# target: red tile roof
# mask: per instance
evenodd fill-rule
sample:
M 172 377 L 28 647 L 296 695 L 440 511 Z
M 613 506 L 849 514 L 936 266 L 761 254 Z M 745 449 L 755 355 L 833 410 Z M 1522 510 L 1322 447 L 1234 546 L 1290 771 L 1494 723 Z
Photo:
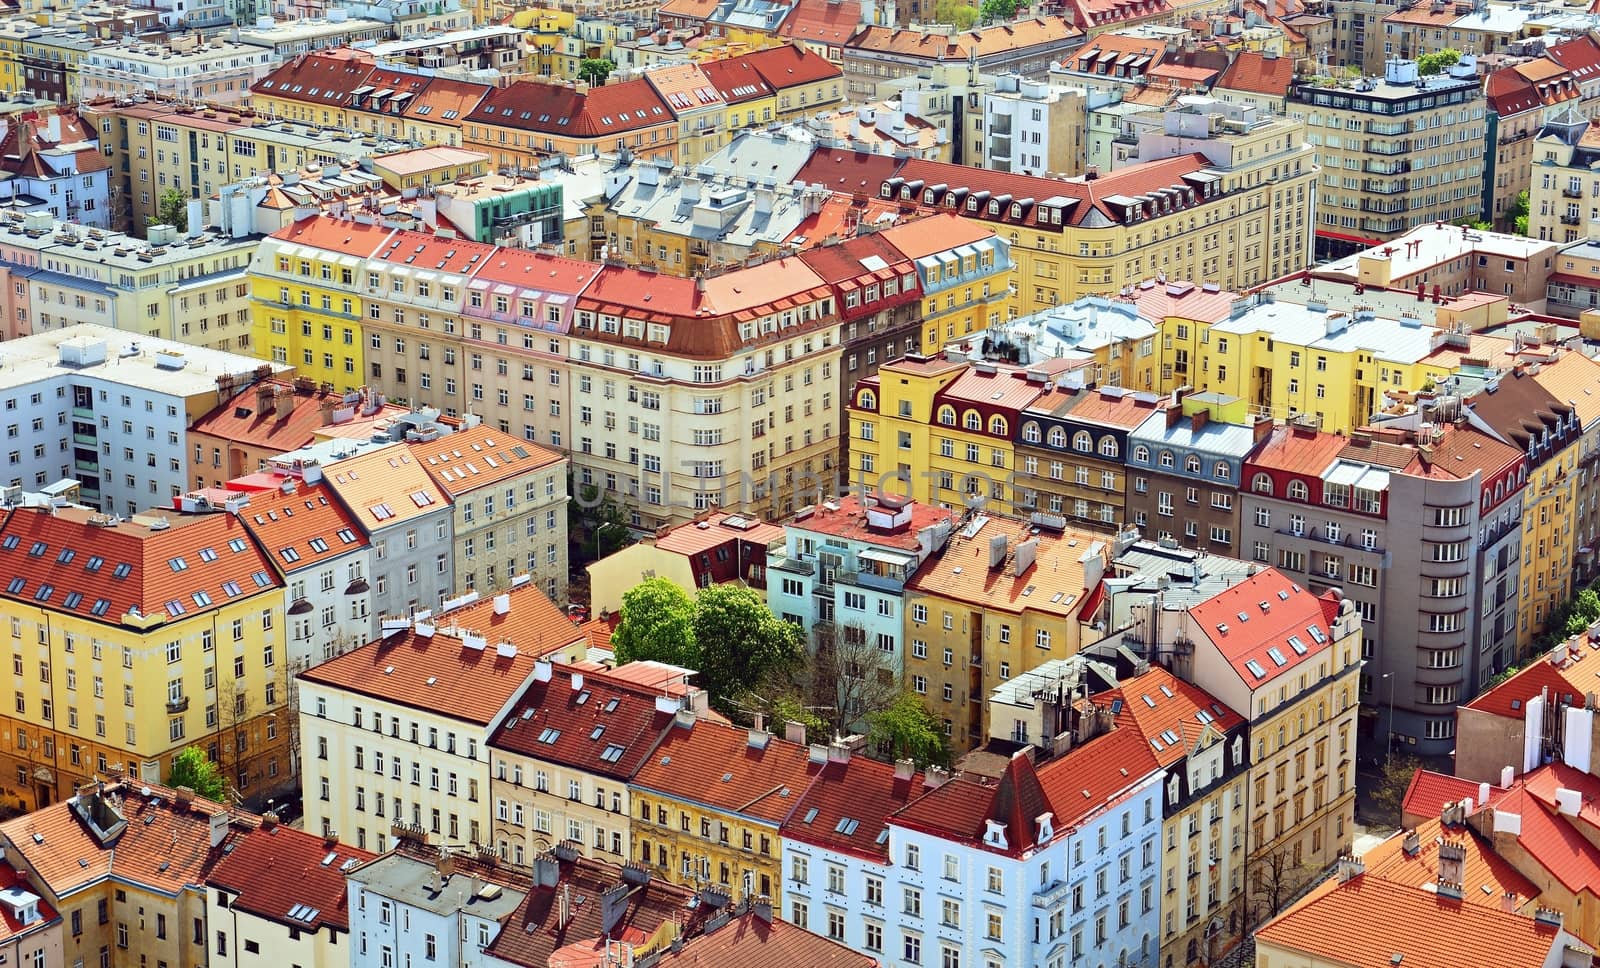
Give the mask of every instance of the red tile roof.
M 1503 682 L 1480 694 L 1464 705 L 1468 708 L 1484 711 L 1502 717 L 1523 720 L 1526 701 L 1547 692 L 1550 697 L 1575 696 L 1580 698 L 1593 689 L 1594 676 L 1600 672 L 1600 638 L 1591 638 L 1588 633 L 1581 633 L 1544 655 L 1536 658 Z
M 491 597 L 431 618 L 433 625 L 414 625 L 300 673 L 300 680 L 434 712 L 477 725 L 488 725 L 513 699 L 533 675 L 536 658 L 584 638 L 584 634 L 531 582 L 507 593 L 510 605 L 506 614 L 496 614 Z M 500 654 L 497 643 L 509 643 L 517 647 L 514 655 Z M 467 637 L 477 635 L 484 648 L 468 647 Z
M 893 176 L 902 163 L 901 159 L 892 156 L 837 148 L 819 147 L 812 151 L 811 156 L 795 175 L 794 181 L 809 184 L 820 184 L 832 191 L 876 197 L 883 182 Z
M 910 504 L 911 519 L 907 525 L 894 531 L 884 531 L 869 526 L 861 498 L 853 495 L 839 498 L 832 507 L 817 505 L 809 515 L 791 522 L 787 528 L 914 552 L 920 547 L 919 536 L 921 532 L 942 522 L 953 525 L 958 513 L 950 509 L 916 502 Z
M 711 932 L 693 937 L 678 950 L 664 955 L 657 965 L 663 968 L 772 968 L 779 966 L 805 966 L 809 968 L 875 968 L 880 963 L 876 959 L 775 917 L 761 917 L 754 913 L 746 913 Z
M 484 423 L 476 427 L 459 431 L 428 441 L 411 442 L 406 445 L 438 487 L 454 500 L 484 487 L 496 485 L 557 464 L 565 459 L 560 453 L 498 431 Z
M 532 682 L 514 702 L 501 727 L 490 737 L 489 746 L 552 763 L 575 767 L 587 773 L 626 780 L 631 778 L 648 758 L 674 717 L 674 712 L 657 709 L 657 691 L 597 674 L 584 674 L 560 665 L 553 665 L 549 680 Z
M 324 483 L 306 485 L 300 482 L 293 493 L 277 490 L 257 492 L 249 496 L 249 503 L 239 513 L 246 528 L 266 550 L 278 570 L 285 573 L 315 566 L 350 551 L 364 548 L 369 543 L 358 524 L 338 500 L 330 500 L 330 492 Z
M 25 925 L 14 916 L 8 906 L 0 905 L 0 943 L 9 943 L 19 938 L 47 928 L 59 920 L 59 914 L 49 902 L 40 896 L 37 905 L 38 919 L 29 924 Z M 14 889 L 33 894 L 33 889 L 29 881 L 20 875 L 17 870 L 8 863 L 0 861 L 0 893 Z
M 587 858 L 559 859 L 555 885 L 533 885 L 484 952 L 492 957 L 532 968 L 573 968 L 599 965 L 605 949 L 602 914 L 605 894 L 620 885 L 634 886 L 623 880 L 622 868 Z M 638 946 L 651 939 L 664 924 L 675 920 L 692 932 L 709 914 L 709 904 L 691 905 L 692 892 L 654 877 L 625 894 L 623 907 L 608 938 Z M 568 897 L 570 917 L 565 925 L 560 924 L 558 898 L 564 894 Z
M 346 407 L 345 394 L 279 380 L 265 380 L 245 388 L 191 424 L 190 431 L 261 448 L 271 448 L 281 453 L 302 448 L 316 440 L 316 432 L 327 423 L 330 411 L 324 408 L 339 409 Z M 401 415 L 409 412 L 408 408 L 386 404 L 387 415 Z M 288 413 L 280 416 L 276 406 L 280 403 L 288 405 Z
M 1281 56 L 1269 57 L 1261 52 L 1245 50 L 1238 53 L 1233 61 L 1216 82 L 1215 88 L 1281 97 L 1286 96 L 1293 80 L 1293 59 Z
M 230 513 L 170 517 L 170 523 L 155 527 L 71 507 L 58 509 L 14 509 L 0 526 L 0 569 L 9 577 L 0 597 L 35 607 L 44 607 L 115 625 L 132 609 L 163 622 L 204 613 L 228 601 L 282 586 L 270 561 L 254 543 L 241 522 Z
M 1418 769 L 1414 775 L 1402 800 L 1402 815 L 1408 817 L 1412 816 L 1437 818 L 1445 804 L 1457 804 L 1464 798 L 1473 798 L 1475 802 L 1479 792 L 1479 783 L 1424 769 Z M 1491 802 L 1499 789 L 1491 787 Z
M 644 77 L 590 88 L 586 93 L 560 84 L 532 81 L 516 81 L 487 95 L 467 117 L 466 122 L 586 139 L 605 138 L 624 132 L 675 123 L 666 101 Z
M 765 523 L 750 516 L 725 512 L 713 512 L 690 522 L 676 526 L 654 539 L 654 547 L 659 550 L 689 557 L 737 541 L 743 541 L 766 545 L 784 540 L 784 530 L 782 526 Z
M 1318 477 L 1337 461 L 1340 453 L 1348 443 L 1347 437 L 1296 425 L 1275 427 L 1268 440 L 1245 460 L 1243 478 L 1248 482 L 1257 469 L 1284 471 Z
M 783 838 L 857 856 L 878 864 L 888 862 L 887 824 L 889 817 L 925 791 L 923 777 L 906 767 L 902 776 L 893 765 L 852 755 L 847 761 L 829 761 L 796 804 L 782 828 Z
M 1519 815 L 1521 825 L 1520 832 L 1515 838 L 1529 857 L 1574 894 L 1586 892 L 1592 896 L 1600 894 L 1600 848 L 1584 836 L 1568 818 L 1549 809 L 1521 783 L 1495 800 L 1494 810 Z
M 644 270 L 617 266 L 606 266 L 600 269 L 579 300 L 579 307 L 600 311 L 609 304 L 619 309 L 630 308 L 659 316 L 668 321 L 674 318 L 691 319 L 699 314 L 700 297 L 695 280 L 665 275 Z
M 1122 680 L 1118 689 L 1095 695 L 1094 702 L 1099 706 L 1122 699 L 1120 718 L 1138 732 L 1150 746 L 1157 764 L 1163 767 L 1169 766 L 1194 750 L 1197 742 L 1209 731 L 1225 733 L 1245 722 L 1240 715 L 1222 704 L 1201 688 L 1180 679 L 1163 667 L 1152 666 L 1144 675 Z M 1176 735 L 1180 740 L 1175 743 L 1163 737 L 1164 732 Z
M 332 107 L 343 107 L 349 103 L 351 92 L 364 85 L 375 67 L 371 54 L 348 48 L 333 51 L 300 55 L 284 63 L 254 84 L 251 91 L 269 97 L 289 99 Z
M 196 797 L 179 807 L 174 790 L 157 784 L 106 783 L 102 791 L 119 812 L 115 815 L 97 809 L 103 801 L 98 794 L 86 793 L 0 824 L 0 834 L 9 844 L 7 858 L 19 858 L 57 897 L 109 878 L 140 885 L 174 895 L 190 885 L 201 883 L 225 854 L 223 848 L 242 839 L 259 821 L 252 815 L 234 812 L 217 848 L 211 845 L 211 817 L 228 809 L 215 802 Z M 102 826 L 98 831 L 78 811 L 82 810 Z
M 1407 887 L 1426 890 L 1437 885 L 1440 875 L 1440 847 L 1447 843 L 1461 848 L 1464 852 L 1460 880 L 1464 903 L 1500 908 L 1506 893 L 1514 894 L 1518 909 L 1538 897 L 1540 888 L 1496 852 L 1492 842 L 1482 837 L 1469 826 L 1453 824 L 1447 827 L 1436 817 L 1418 824 L 1415 830 L 1417 845 L 1415 854 L 1406 850 L 1406 831 L 1398 832 L 1363 855 L 1368 877 L 1383 879 Z
M 599 264 L 538 252 L 502 247 L 495 250 L 494 255 L 482 265 L 474 276 L 475 280 L 511 284 L 540 292 L 576 295 L 582 292 L 593 280 L 601 268 Z
M 1392 968 L 1398 956 L 1406 968 L 1459 968 L 1469 965 L 1492 965 L 1496 968 L 1543 968 L 1558 938 L 1558 929 L 1497 908 L 1459 901 L 1363 874 L 1344 883 L 1333 877 L 1314 889 L 1309 895 L 1258 930 L 1257 940 L 1353 968 Z
M 298 220 L 275 233 L 271 237 L 341 254 L 367 258 L 377 254 L 387 241 L 397 230 L 379 225 L 321 216 Z
M 842 77 L 842 69 L 822 56 L 790 43 L 749 53 L 740 58 L 747 62 L 775 91 Z
M 693 800 L 717 810 L 779 825 L 788 819 L 814 777 L 822 770 L 819 764 L 811 762 L 806 748 L 769 735 L 762 746 L 751 745 L 748 730 L 700 720 L 691 726 L 673 725 L 656 751 L 634 777 L 633 786 L 675 798 Z
M 1162 399 L 1153 394 L 1114 387 L 1103 387 L 1098 389 L 1078 388 L 1064 388 L 1055 390 L 1024 409 L 1025 413 L 1048 414 L 1068 421 L 1131 430 L 1154 414 Z
M 818 43 L 836 46 L 843 45 L 858 30 L 863 18 L 859 0 L 796 0 L 777 32 L 779 36 L 803 43 Z
M 230 908 L 241 910 L 295 929 L 317 930 L 324 926 L 348 932 L 349 926 L 345 873 L 352 867 L 374 859 L 375 854 L 278 824 L 262 826 L 239 839 L 212 871 L 207 884 L 231 893 Z
M 1254 690 L 1332 648 L 1332 637 L 1324 607 L 1326 600 L 1301 587 L 1275 568 L 1268 568 L 1190 608 L 1190 613 L 1202 633 L 1212 642 L 1248 689 Z
M 735 105 L 773 95 L 773 88 L 745 57 L 735 57 L 711 61 L 701 64 L 701 70 L 727 104 Z
M 379 248 L 373 259 L 378 262 L 400 263 L 418 271 L 439 271 L 458 274 L 471 274 L 489 259 L 496 250 L 495 246 L 460 238 L 447 238 L 410 230 L 399 230 Z
M 1058 829 L 1065 829 L 1082 822 L 1123 798 L 1129 790 L 1147 779 L 1159 768 L 1156 753 L 1143 732 L 1135 728 L 1114 727 L 1109 732 L 1096 737 L 1043 765 L 1039 770 L 1039 778 L 1055 811 L 1054 820 Z

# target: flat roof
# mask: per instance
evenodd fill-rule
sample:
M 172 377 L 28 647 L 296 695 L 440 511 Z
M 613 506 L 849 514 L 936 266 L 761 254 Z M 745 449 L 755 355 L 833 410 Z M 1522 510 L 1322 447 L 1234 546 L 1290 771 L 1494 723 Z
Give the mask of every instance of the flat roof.
M 276 374 L 290 370 L 289 366 L 265 363 L 257 358 L 132 333 L 87 323 L 4 341 L 0 346 L 0 389 L 28 385 L 54 376 L 92 377 L 106 382 L 146 388 L 154 387 L 171 394 L 186 397 L 215 391 L 217 376 L 253 373 L 258 367 L 270 366 Z M 82 366 L 65 365 L 61 360 L 63 347 L 92 357 L 98 344 L 104 362 Z

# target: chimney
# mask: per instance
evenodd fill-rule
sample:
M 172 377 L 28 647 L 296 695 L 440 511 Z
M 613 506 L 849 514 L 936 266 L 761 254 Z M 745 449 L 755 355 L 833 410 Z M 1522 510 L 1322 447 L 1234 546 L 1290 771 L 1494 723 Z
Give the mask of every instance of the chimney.
M 896 780 L 909 780 L 914 776 L 915 770 L 915 762 L 911 759 L 897 759 L 894 764 L 894 775 Z
M 228 811 L 219 809 L 209 817 L 210 846 L 214 849 L 221 846 L 222 842 L 226 839 L 229 829 L 230 817 Z
M 175 788 L 175 808 L 179 810 L 186 810 L 193 800 L 196 792 L 191 788 L 186 786 L 179 786 Z
M 848 745 L 842 741 L 836 740 L 828 746 L 828 761 L 831 763 L 849 763 L 851 756 L 851 751 Z
M 262 830 L 269 831 L 273 830 L 278 824 L 278 816 L 274 811 L 268 810 L 261 815 L 261 821 L 260 825 Z
M 574 672 L 570 676 L 572 692 L 582 692 L 584 685 L 584 677 L 582 673 Z
M 785 731 L 784 736 L 786 741 L 802 746 L 806 745 L 806 727 L 804 723 L 790 721 L 785 724 Z
M 770 897 L 763 895 L 755 899 L 752 904 L 752 911 L 756 917 L 763 922 L 770 924 L 772 920 L 773 914 L 772 903 Z
M 1415 857 L 1420 851 L 1420 839 L 1419 835 L 1415 829 L 1410 829 L 1406 831 L 1403 842 L 1403 851 L 1409 856 Z
M 1511 890 L 1503 893 L 1501 900 L 1501 910 L 1508 913 L 1514 913 L 1517 908 L 1517 894 Z
M 295 407 L 295 397 L 292 389 L 286 387 L 281 389 L 275 396 L 275 415 L 277 419 L 284 420 L 291 416 Z
M 1209 409 L 1202 409 L 1191 415 L 1191 432 L 1198 434 L 1207 425 L 1209 418 Z
M 1253 442 L 1258 445 L 1269 438 L 1273 430 L 1274 424 L 1270 417 L 1262 415 L 1256 417 L 1253 426 Z
M 935 789 L 945 784 L 950 778 L 949 770 L 936 766 L 929 766 L 924 775 L 924 786 L 929 789 Z
M 1458 884 L 1463 882 L 1466 851 L 1464 846 L 1458 842 L 1448 841 L 1440 845 L 1438 855 L 1438 880 Z

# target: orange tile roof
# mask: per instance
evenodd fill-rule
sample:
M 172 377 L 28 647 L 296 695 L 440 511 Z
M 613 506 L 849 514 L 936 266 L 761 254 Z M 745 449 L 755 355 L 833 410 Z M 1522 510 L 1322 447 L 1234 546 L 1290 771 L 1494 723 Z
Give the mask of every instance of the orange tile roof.
M 738 916 L 712 932 L 695 936 L 682 945 L 680 949 L 667 953 L 656 964 L 662 968 L 699 968 L 703 966 L 721 968 L 772 968 L 776 966 L 805 966 L 809 968 L 877 968 L 879 962 L 871 957 L 776 917 L 764 918 L 752 912 Z
M 786 297 L 806 296 L 825 286 L 823 280 L 797 257 L 784 257 L 734 271 L 698 279 L 702 290 L 701 311 L 719 314 L 731 314 L 746 310 L 760 311 Z
M 294 929 L 315 931 L 326 925 L 347 932 L 349 924 L 345 874 L 350 868 L 374 859 L 377 855 L 276 823 L 263 826 L 236 840 L 232 850 L 216 865 L 206 883 L 231 893 L 230 908 L 247 912 Z
M 735 541 L 743 541 L 764 544 L 783 541 L 784 531 L 782 526 L 769 524 L 749 516 L 727 512 L 712 512 L 694 521 L 673 527 L 666 533 L 654 539 L 654 547 L 659 550 L 689 557 Z
M 449 500 L 405 445 L 394 445 L 369 450 L 335 462 L 323 468 L 324 479 L 368 532 L 391 527 L 439 509 Z
M 890 227 L 879 234 L 907 258 L 913 260 L 991 238 L 996 234 L 985 226 L 951 212 L 941 212 L 923 218 Z
M 316 432 L 326 424 L 328 415 L 323 408 L 342 409 L 346 407 L 345 394 L 279 380 L 266 380 L 247 387 L 191 424 L 190 431 L 278 452 L 288 452 L 308 445 L 316 439 Z M 409 413 L 409 408 L 385 403 L 382 416 L 397 416 Z M 286 415 L 279 416 L 276 405 L 286 394 L 293 406 Z M 262 397 L 263 390 L 272 390 L 273 398 Z
M 489 725 L 531 678 L 537 658 L 585 637 L 538 587 L 529 582 L 509 592 L 509 612 L 497 615 L 491 597 L 431 618 L 432 623 L 419 630 L 416 624 L 300 673 L 300 680 L 423 709 L 477 725 Z M 507 642 L 517 647 L 514 655 L 500 654 L 497 644 Z M 485 648 L 468 647 L 467 636 L 480 636 Z
M 1037 774 L 1055 812 L 1055 822 L 1060 830 L 1064 830 L 1083 822 L 1124 797 L 1130 789 L 1144 781 L 1159 769 L 1157 755 L 1140 729 L 1114 727 L 1107 733 L 1098 736 L 1041 766 Z
M 409 442 L 406 446 L 441 490 L 454 499 L 481 488 L 501 483 L 558 463 L 564 459 L 560 453 L 497 431 L 486 424 L 426 441 Z
M 270 237 L 337 253 L 365 258 L 375 255 L 386 242 L 397 230 L 375 224 L 365 224 L 357 221 L 323 216 L 317 216 L 294 222 L 275 233 Z
M 1600 363 L 1580 352 L 1568 351 L 1552 362 L 1542 364 L 1534 380 L 1558 400 L 1566 402 L 1576 409 L 1581 426 L 1588 427 L 1600 419 Z
M 1493 843 L 1482 838 L 1467 825 L 1445 826 L 1435 817 L 1419 824 L 1415 829 L 1418 847 L 1415 855 L 1405 850 L 1406 832 L 1400 831 L 1366 852 L 1362 857 L 1368 876 L 1424 891 L 1436 889 L 1440 874 L 1440 849 L 1443 844 L 1459 845 L 1464 851 L 1461 883 L 1464 903 L 1500 908 L 1505 894 L 1514 894 L 1519 908 L 1539 896 L 1539 888 L 1496 852 Z
M 1216 647 L 1251 691 L 1309 661 L 1313 661 L 1332 648 L 1332 636 L 1325 607 L 1329 599 L 1312 594 L 1275 568 L 1267 568 L 1189 609 L 1200 630 Z
M 377 251 L 374 257 L 375 261 L 405 264 L 416 270 L 426 270 L 470 275 L 497 251 L 495 246 L 459 238 L 447 238 L 410 230 L 397 230 Z
M 271 563 L 234 515 L 223 513 L 172 517 L 167 524 L 155 527 L 117 518 L 114 525 L 99 524 L 113 519 L 90 510 L 69 507 L 58 509 L 14 509 L 0 527 L 0 570 L 9 576 L 7 585 L 0 587 L 0 597 L 34 606 L 40 606 L 115 625 L 131 610 L 166 621 L 201 614 L 231 600 L 282 586 Z
M 1332 877 L 1282 914 L 1257 930 L 1257 940 L 1354 968 L 1393 968 L 1397 956 L 1405 968 L 1459 968 L 1469 965 L 1492 965 L 1496 968 L 1543 968 L 1558 938 L 1558 929 L 1494 907 L 1466 903 L 1362 874 L 1344 883 Z
M 1546 692 L 1553 698 L 1565 696 L 1582 697 L 1592 689 L 1596 674 L 1600 672 L 1600 638 L 1593 638 L 1587 633 L 1580 633 L 1544 655 L 1536 658 L 1503 682 L 1480 694 L 1464 705 L 1469 708 L 1520 721 L 1524 718 L 1524 707 L 1527 701 Z
M 293 492 L 278 490 L 255 492 L 239 514 L 245 527 L 265 549 L 279 571 L 290 572 L 318 565 L 327 560 L 367 546 L 368 542 L 359 525 L 339 501 L 329 499 L 330 492 L 326 485 L 297 483 Z
M 1276 426 L 1267 441 L 1245 460 L 1244 478 L 1249 480 L 1256 468 L 1270 469 L 1319 476 L 1335 463 L 1348 442 L 1348 438 L 1306 426 Z
M 924 792 L 923 777 L 907 768 L 902 776 L 894 765 L 851 755 L 846 761 L 829 761 L 796 804 L 781 829 L 785 839 L 852 854 L 876 863 L 885 863 L 889 860 L 887 838 L 883 837 L 889 816 Z
M 1519 815 L 1521 824 L 1520 832 L 1515 838 L 1528 856 L 1574 894 L 1585 892 L 1592 896 L 1600 895 L 1600 848 L 1583 835 L 1568 818 L 1551 810 L 1522 783 L 1518 783 L 1495 800 L 1494 810 Z
M 1055 822 L 1064 828 L 1077 813 L 1064 814 L 1056 809 L 1027 751 L 1019 751 L 1011 756 L 998 779 L 961 773 L 921 797 L 917 797 L 890 818 L 890 823 L 1018 858 L 1033 849 L 1038 833 L 1037 819 L 1045 813 L 1053 813 Z M 1005 847 L 984 844 L 990 820 L 1004 825 Z
M 595 277 L 601 268 L 599 264 L 538 252 L 500 247 L 475 275 L 475 280 L 511 284 L 542 292 L 576 295 L 582 292 Z
M 1112 387 L 1104 387 L 1099 389 L 1067 388 L 1054 390 L 1025 409 L 1025 413 L 1041 414 L 1046 413 L 1068 421 L 1132 430 L 1153 415 L 1163 399 L 1153 394 Z
M 842 45 L 859 29 L 861 22 L 861 8 L 858 0 L 796 0 L 777 32 L 779 36 L 802 42 Z
M 1271 57 L 1256 51 L 1241 51 L 1216 82 L 1215 88 L 1282 97 L 1287 95 L 1293 79 L 1293 59 L 1281 56 Z
M 1244 719 L 1199 687 L 1183 681 L 1161 666 L 1152 665 L 1144 675 L 1122 680 L 1118 689 L 1095 695 L 1096 705 L 1104 705 L 1117 699 L 1122 699 L 1120 717 L 1141 735 L 1154 753 L 1156 763 L 1163 767 L 1170 766 L 1195 748 L 1196 743 L 1209 731 L 1224 733 L 1241 725 Z M 1163 733 L 1176 734 L 1180 740 L 1175 743 L 1164 738 Z
M 1101 536 L 1069 529 L 1063 533 L 1041 532 L 1025 521 L 993 515 L 970 536 L 959 529 L 941 553 L 930 556 L 907 583 L 907 590 L 977 604 L 1017 614 L 1030 610 L 1058 616 L 1073 616 L 1085 595 L 1083 558 L 1089 553 L 1104 553 Z M 1014 575 L 1014 556 L 1017 543 L 1037 538 L 1036 561 L 1020 576 Z M 988 568 L 990 540 L 998 534 L 1008 537 L 1008 557 L 1001 568 Z
M 23 863 L 58 897 L 111 877 L 174 895 L 189 885 L 201 883 L 225 854 L 223 848 L 243 838 L 259 821 L 254 815 L 234 813 L 219 848 L 211 847 L 211 816 L 228 808 L 196 796 L 180 808 L 174 790 L 157 784 L 105 783 L 103 793 L 117 804 L 123 824 L 118 830 L 110 813 L 95 816 L 104 827 L 98 834 L 78 811 L 91 812 L 101 802 L 93 792 L 51 805 L 0 824 L 0 835 L 13 847 Z
M 869 527 L 861 497 L 849 494 L 833 502 L 834 508 L 818 504 L 808 516 L 791 521 L 789 528 L 913 552 L 920 547 L 919 535 L 924 530 L 943 522 L 953 523 L 958 516 L 954 510 L 917 502 L 910 503 L 911 518 L 908 525 L 895 531 L 884 531 Z
M 1145 280 L 1134 287 L 1132 296 L 1140 317 L 1148 321 L 1159 322 L 1174 318 L 1209 323 L 1218 323 L 1228 319 L 1233 305 L 1241 296 L 1238 292 L 1177 280 L 1162 284 L 1154 280 Z
M 463 120 L 483 99 L 493 89 L 493 85 L 483 84 L 436 76 L 404 107 L 403 116 L 410 118 L 420 118 L 426 123 L 460 127 Z
M 515 701 L 501 726 L 488 740 L 491 747 L 582 770 L 587 773 L 625 780 L 630 779 L 650 756 L 675 714 L 658 708 L 656 698 L 660 692 L 602 674 L 583 673 L 555 664 L 547 681 L 535 680 Z
M 1415 773 L 1402 800 L 1402 814 L 1406 816 L 1437 817 L 1446 803 L 1455 804 L 1468 797 L 1476 801 L 1479 791 L 1479 783 L 1424 769 L 1419 769 Z M 1491 803 L 1499 788 L 1491 788 Z
M 742 58 L 776 91 L 843 77 L 841 68 L 820 55 L 799 46 L 786 44 L 745 54 Z
M 771 735 L 761 747 L 751 745 L 749 730 L 698 720 L 691 726 L 675 724 L 634 778 L 633 786 L 671 797 L 692 800 L 716 810 L 777 825 L 787 820 L 821 767 L 811 762 L 806 748 Z

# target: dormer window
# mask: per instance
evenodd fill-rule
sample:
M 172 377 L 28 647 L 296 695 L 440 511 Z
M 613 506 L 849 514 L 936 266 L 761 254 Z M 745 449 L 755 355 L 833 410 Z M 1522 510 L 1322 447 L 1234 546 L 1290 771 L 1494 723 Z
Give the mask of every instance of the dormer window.
M 969 198 L 967 202 L 967 211 L 976 213 L 979 209 L 979 201 L 975 198 Z
M 1000 212 L 1000 203 L 997 201 L 991 201 L 988 206 L 987 213 L 992 216 L 997 216 Z
M 1022 206 L 1014 203 L 1011 207 L 1011 219 L 1020 219 L 1023 213 Z
M 1054 836 L 1052 812 L 1046 812 L 1039 815 L 1036 819 L 1036 844 L 1042 846 L 1048 843 Z
M 986 820 L 986 831 L 984 837 L 985 846 L 1001 849 L 1008 849 L 1008 842 L 1006 834 L 1006 824 L 993 820 Z

